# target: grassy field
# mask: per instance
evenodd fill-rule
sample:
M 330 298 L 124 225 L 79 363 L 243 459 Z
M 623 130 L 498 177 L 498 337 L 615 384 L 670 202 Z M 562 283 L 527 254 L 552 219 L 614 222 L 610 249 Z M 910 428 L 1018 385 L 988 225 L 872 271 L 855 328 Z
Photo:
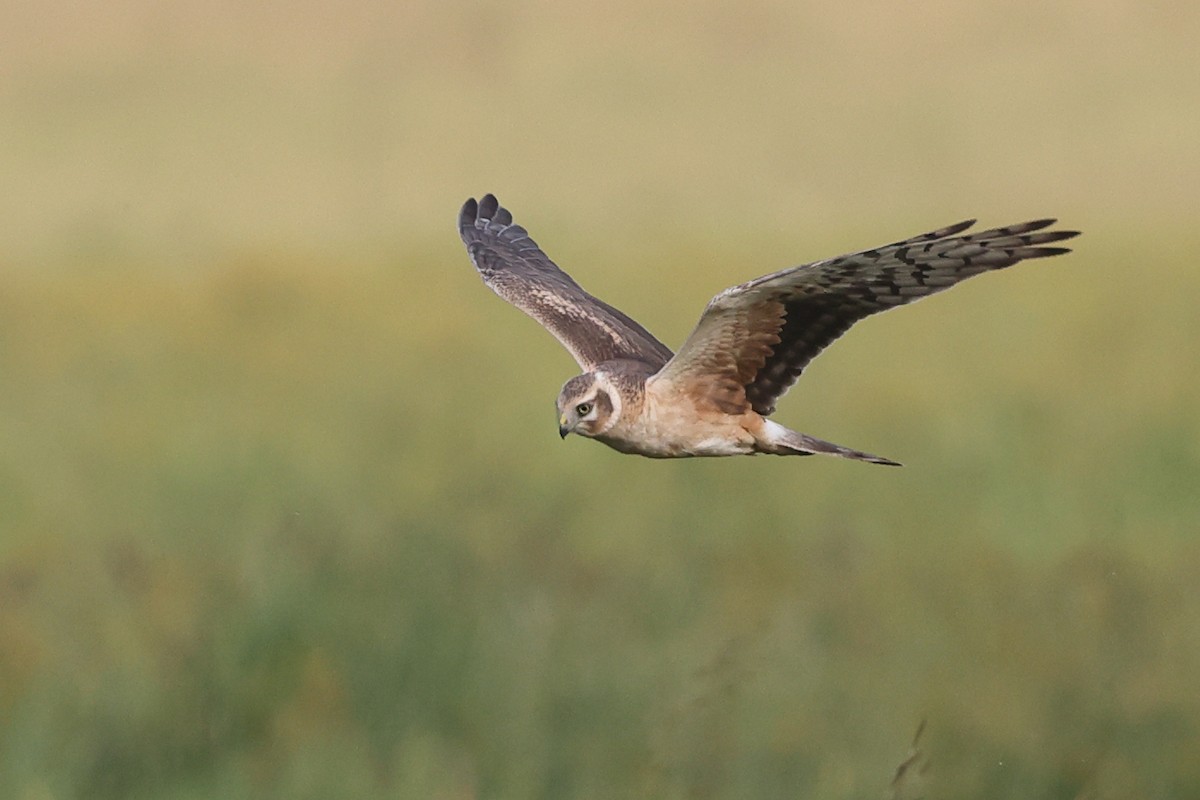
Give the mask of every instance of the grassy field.
M 899 794 L 932 798 L 1178 798 L 1200 796 L 1200 332 L 1195 131 L 1200 123 L 1195 9 L 1005 4 L 829 7 L 709 0 L 686 4 L 301 3 L 289 8 L 136 3 L 0 9 L 0 210 L 0 796 L 18 798 L 884 798 L 921 720 L 925 773 Z M 819 458 L 649 462 L 556 434 L 552 398 L 576 366 L 548 335 L 480 286 L 452 229 L 459 203 L 488 190 L 498 193 L 545 248 L 590 288 L 678 345 L 713 292 L 758 274 L 977 215 L 997 224 L 1052 213 L 1085 232 L 1072 256 L 1026 265 L 862 325 L 811 367 L 778 412 L 787 425 L 905 462 L 902 471 Z

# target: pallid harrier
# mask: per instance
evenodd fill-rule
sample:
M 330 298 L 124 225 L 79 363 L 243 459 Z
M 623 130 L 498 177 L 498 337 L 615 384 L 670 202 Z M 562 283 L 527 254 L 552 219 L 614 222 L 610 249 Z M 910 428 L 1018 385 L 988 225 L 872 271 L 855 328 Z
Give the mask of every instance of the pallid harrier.
M 819 453 L 887 465 L 898 462 L 830 443 L 787 428 L 767 418 L 810 361 L 860 319 L 923 298 L 980 273 L 1008 267 L 1023 260 L 1065 254 L 1069 248 L 1039 246 L 1077 236 L 1076 231 L 1044 231 L 1057 220 L 1045 219 L 959 236 L 976 221 L 966 221 L 888 245 L 775 272 L 722 291 L 709 302 L 693 332 L 675 354 L 630 317 L 584 291 L 572 278 L 556 266 L 491 194 L 465 202 L 459 217 L 459 231 L 476 269 L 497 294 L 542 324 L 568 349 L 585 373 L 567 381 L 557 399 L 560 436 L 573 433 L 598 440 L 621 452 L 657 458 L 751 454 L 804 455 Z

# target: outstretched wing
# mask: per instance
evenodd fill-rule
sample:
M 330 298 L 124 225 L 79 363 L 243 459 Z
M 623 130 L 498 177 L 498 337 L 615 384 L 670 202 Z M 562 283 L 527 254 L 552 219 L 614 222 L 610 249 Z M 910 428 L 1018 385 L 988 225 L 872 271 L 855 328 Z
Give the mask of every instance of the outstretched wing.
M 653 378 L 685 388 L 692 384 L 730 414 L 747 406 L 767 416 L 813 358 L 859 320 L 946 289 L 974 275 L 1010 266 L 1023 260 L 1069 253 L 1069 248 L 1039 246 L 1077 236 L 1077 231 L 1043 231 L 1057 220 L 1045 219 L 959 236 L 974 223 L 974 219 L 874 249 L 786 269 L 725 290 L 710 301 L 697 326 L 670 363 Z
M 631 318 L 588 293 L 549 259 L 521 226 L 513 224 L 510 212 L 499 205 L 495 197 L 489 193 L 477 201 L 470 198 L 464 205 L 459 216 L 459 231 L 473 263 L 487 285 L 503 298 L 539 322 L 563 344 L 583 369 L 590 370 L 600 363 L 614 359 L 638 359 L 659 368 L 673 356 L 671 351 Z

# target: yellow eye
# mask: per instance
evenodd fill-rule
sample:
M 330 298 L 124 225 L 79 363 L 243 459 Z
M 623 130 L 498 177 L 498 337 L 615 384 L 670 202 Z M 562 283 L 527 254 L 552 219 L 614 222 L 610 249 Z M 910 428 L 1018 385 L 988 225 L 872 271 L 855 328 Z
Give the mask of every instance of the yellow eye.
M 575 410 L 580 417 L 586 416 L 591 410 L 592 406 L 588 403 L 582 403 L 577 406 Z

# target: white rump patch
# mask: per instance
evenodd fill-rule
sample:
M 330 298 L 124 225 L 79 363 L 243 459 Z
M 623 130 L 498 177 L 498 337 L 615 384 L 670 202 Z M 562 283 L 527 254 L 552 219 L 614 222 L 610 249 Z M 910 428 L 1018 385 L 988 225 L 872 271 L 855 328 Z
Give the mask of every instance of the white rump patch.
M 790 430 L 784 426 L 769 419 L 763 419 L 762 440 L 766 443 L 771 444 L 782 445 L 791 441 Z

